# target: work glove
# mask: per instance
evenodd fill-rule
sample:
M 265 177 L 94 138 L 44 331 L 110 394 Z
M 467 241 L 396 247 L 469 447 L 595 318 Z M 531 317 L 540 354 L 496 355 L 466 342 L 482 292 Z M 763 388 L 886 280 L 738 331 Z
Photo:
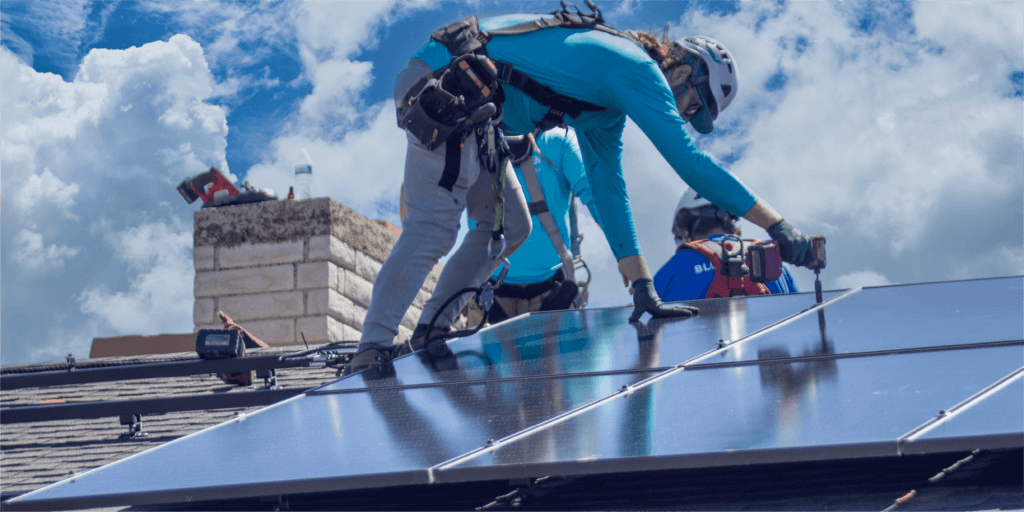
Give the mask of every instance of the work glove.
M 808 266 L 812 261 L 814 256 L 810 239 L 797 229 L 783 219 L 768 227 L 766 231 L 773 240 L 778 243 L 782 260 L 788 263 L 800 266 Z
M 651 279 L 641 278 L 633 282 L 634 311 L 629 318 L 629 322 L 637 322 L 644 312 L 650 313 L 655 318 L 678 317 L 690 317 L 698 314 L 698 308 L 690 306 L 668 306 L 662 303 L 655 290 Z

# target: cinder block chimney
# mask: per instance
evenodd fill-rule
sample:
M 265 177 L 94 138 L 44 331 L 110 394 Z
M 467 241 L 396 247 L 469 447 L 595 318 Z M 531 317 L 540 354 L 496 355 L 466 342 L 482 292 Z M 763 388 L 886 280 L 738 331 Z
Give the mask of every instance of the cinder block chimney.
M 195 279 L 194 328 L 222 328 L 215 313 L 220 310 L 270 345 L 302 344 L 301 332 L 307 341 L 358 341 L 376 275 L 399 235 L 378 222 L 368 219 L 329 197 L 301 201 L 276 201 L 203 209 L 195 213 L 194 255 Z M 408 338 L 419 317 L 423 303 L 434 289 L 442 264 L 437 264 L 402 321 L 399 336 Z

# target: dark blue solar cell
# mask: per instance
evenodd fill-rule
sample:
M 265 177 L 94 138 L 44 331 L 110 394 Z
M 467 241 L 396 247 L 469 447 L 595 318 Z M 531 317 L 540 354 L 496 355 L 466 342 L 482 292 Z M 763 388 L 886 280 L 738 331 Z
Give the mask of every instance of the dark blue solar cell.
M 714 349 L 720 339 L 735 340 L 814 305 L 814 294 L 802 294 L 689 301 L 701 309 L 697 318 L 661 320 L 631 325 L 627 320 L 632 308 L 608 308 L 534 314 L 499 325 L 470 337 L 449 341 L 453 356 L 440 363 L 434 359 L 414 355 L 394 361 L 396 372 L 393 378 L 366 380 L 359 374 L 325 386 L 329 390 L 359 389 L 371 386 L 415 385 L 419 384 L 484 379 L 667 368 Z M 829 292 L 826 297 L 835 296 L 837 292 Z
M 897 439 L 949 408 L 971 396 L 1020 367 L 1021 347 L 998 347 L 785 363 L 757 364 L 736 367 L 693 370 L 678 372 L 533 434 L 511 442 L 479 456 L 435 472 L 437 481 L 631 471 L 742 464 L 897 455 Z
M 820 314 L 807 315 L 773 331 L 728 348 L 724 357 L 717 356 L 704 362 L 721 362 L 888 350 L 1024 339 L 1024 277 L 1007 278 L 868 288 L 825 307 Z
M 962 450 L 967 451 L 979 448 L 1019 448 L 1024 438 L 1024 378 L 1019 374 L 990 393 L 954 412 L 942 420 L 915 434 L 903 443 L 903 453 L 907 454 Z
M 17 503 L 30 502 L 43 509 L 177 502 L 394 485 L 425 484 L 431 479 L 426 469 L 484 445 L 490 439 L 498 439 L 609 394 L 623 386 L 637 382 L 650 373 L 520 380 L 409 389 L 380 388 L 354 393 L 301 396 L 61 482 L 16 499 Z

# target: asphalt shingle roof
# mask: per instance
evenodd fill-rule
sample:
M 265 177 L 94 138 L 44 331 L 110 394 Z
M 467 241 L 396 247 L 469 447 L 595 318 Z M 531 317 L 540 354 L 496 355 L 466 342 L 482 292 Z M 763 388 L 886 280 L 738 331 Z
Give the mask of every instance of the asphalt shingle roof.
M 118 460 L 230 419 L 238 412 L 248 412 L 258 408 L 236 408 L 143 415 L 141 419 L 146 437 L 121 438 L 127 429 L 116 417 L 21 423 L 4 423 L 0 416 L 0 477 L 2 498 L 6 499 Z M 0 404 L 4 407 L 20 405 L 38 405 L 98 401 L 177 397 L 181 396 L 252 392 L 263 387 L 262 379 L 257 379 L 252 386 L 244 387 L 227 384 L 209 373 L 181 377 L 128 380 L 8 390 L 0 394 Z M 307 389 L 336 379 L 336 368 L 317 367 L 277 369 L 277 386 L 289 389 Z M 77 361 L 78 368 L 115 365 L 194 360 L 199 359 L 194 352 L 143 356 L 92 359 Z M 65 362 L 3 367 L 4 374 L 57 370 L 66 368 Z M 306 348 L 299 346 L 250 350 L 249 355 L 263 355 L 292 352 Z

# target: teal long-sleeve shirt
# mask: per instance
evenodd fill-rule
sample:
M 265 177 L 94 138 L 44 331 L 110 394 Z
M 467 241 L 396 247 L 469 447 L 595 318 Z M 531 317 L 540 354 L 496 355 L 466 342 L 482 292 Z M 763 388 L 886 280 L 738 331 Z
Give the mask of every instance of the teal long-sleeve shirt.
M 542 156 L 533 153 L 532 160 L 546 203 L 566 247 L 570 247 L 570 234 L 568 225 L 570 200 L 574 194 L 586 205 L 600 226 L 600 217 L 595 208 L 578 143 L 574 131 L 570 129 L 555 128 L 538 135 L 537 145 Z M 536 216 L 533 216 L 533 230 L 527 239 L 509 258 L 511 265 L 504 282 L 511 284 L 532 284 L 548 280 L 563 266 L 562 262 L 547 233 Z M 533 201 L 528 190 L 520 167 L 514 169 L 528 203 Z M 500 268 L 491 276 L 496 279 L 501 272 Z
M 637 124 L 679 176 L 702 196 L 731 213 L 742 216 L 754 205 L 756 198 L 738 179 L 696 148 L 685 128 L 667 81 L 658 66 L 639 45 L 628 39 L 594 30 L 556 27 L 514 36 L 495 36 L 487 45 L 488 57 L 508 63 L 556 92 L 606 108 L 598 112 L 585 112 L 575 119 L 565 117 L 566 123 L 575 129 L 594 198 L 594 205 L 600 216 L 606 237 L 616 259 L 641 254 L 622 171 L 622 135 L 627 115 Z M 513 87 L 505 84 L 504 121 L 514 132 L 529 133 L 549 109 Z M 415 55 L 434 70 L 447 65 L 452 56 L 439 42 L 431 41 Z M 486 31 L 534 20 L 544 15 L 509 15 L 481 20 L 480 27 Z

